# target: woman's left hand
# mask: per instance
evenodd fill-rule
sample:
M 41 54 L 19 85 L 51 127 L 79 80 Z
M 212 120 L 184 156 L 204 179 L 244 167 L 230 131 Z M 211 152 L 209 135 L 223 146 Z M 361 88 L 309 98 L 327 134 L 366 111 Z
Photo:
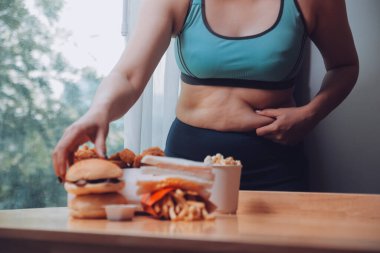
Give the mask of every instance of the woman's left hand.
M 304 137 L 316 124 L 316 123 L 312 116 L 307 111 L 304 107 L 293 107 L 289 108 L 267 109 L 256 111 L 257 114 L 273 118 L 274 120 L 272 123 L 262 127 L 256 129 L 257 135 L 271 140 L 275 142 L 287 145 L 292 145 L 296 144 L 301 141 Z

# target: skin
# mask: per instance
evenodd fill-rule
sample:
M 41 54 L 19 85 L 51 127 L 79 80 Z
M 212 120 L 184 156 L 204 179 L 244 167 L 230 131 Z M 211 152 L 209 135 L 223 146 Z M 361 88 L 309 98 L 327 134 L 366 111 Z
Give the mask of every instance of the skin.
M 179 119 L 190 125 L 223 131 L 255 131 L 258 135 L 276 142 L 289 145 L 297 143 L 327 115 L 342 102 L 352 89 L 357 79 L 359 66 L 357 55 L 347 18 L 344 0 L 325 1 L 315 0 L 298 0 L 299 4 L 304 15 L 309 36 L 322 54 L 326 69 L 326 73 L 320 91 L 309 103 L 301 107 L 295 107 L 292 88 L 285 90 L 266 90 L 190 85 L 183 83 L 176 111 Z M 58 176 L 64 178 L 67 166 L 72 163 L 73 154 L 80 145 L 88 141 L 93 141 L 100 156 L 104 156 L 106 152 L 105 142 L 108 132 L 109 123 L 123 116 L 138 99 L 154 69 L 170 43 L 170 38 L 180 33 L 188 8 L 188 1 L 166 0 L 144 0 L 142 4 L 137 27 L 120 59 L 108 76 L 101 82 L 88 112 L 66 129 L 62 137 L 55 147 L 52 156 L 55 171 Z M 241 0 L 237 1 L 219 0 L 206 0 L 206 17 L 213 30 L 222 35 L 239 37 L 258 33 L 267 29 L 275 22 L 280 4 L 279 0 Z

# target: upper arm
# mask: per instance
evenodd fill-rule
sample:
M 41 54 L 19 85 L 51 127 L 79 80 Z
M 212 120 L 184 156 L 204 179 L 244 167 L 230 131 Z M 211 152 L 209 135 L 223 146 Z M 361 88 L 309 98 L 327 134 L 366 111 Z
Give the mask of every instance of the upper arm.
M 320 51 L 324 60 L 325 64 L 327 70 L 343 66 L 354 65 L 358 65 L 358 58 L 348 20 L 347 16 L 345 3 L 344 0 L 323 1 L 317 0 L 312 1 L 314 2 L 310 2 L 311 13 L 313 13 L 313 27 L 310 33 L 310 37 Z
M 141 5 L 135 28 L 121 57 L 113 70 L 123 74 L 136 89 L 142 91 L 162 56 L 168 47 L 175 25 L 175 0 L 146 0 L 141 2 Z

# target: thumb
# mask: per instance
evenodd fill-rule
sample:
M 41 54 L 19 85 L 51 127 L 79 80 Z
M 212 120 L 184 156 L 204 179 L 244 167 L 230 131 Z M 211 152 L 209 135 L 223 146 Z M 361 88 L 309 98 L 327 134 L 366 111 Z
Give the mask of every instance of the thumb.
M 262 110 L 256 110 L 255 112 L 260 115 L 263 116 L 274 118 L 278 117 L 280 114 L 279 110 L 277 109 L 266 109 Z
M 95 148 L 97 153 L 100 157 L 105 158 L 106 156 L 106 131 L 99 129 L 96 135 L 95 144 Z

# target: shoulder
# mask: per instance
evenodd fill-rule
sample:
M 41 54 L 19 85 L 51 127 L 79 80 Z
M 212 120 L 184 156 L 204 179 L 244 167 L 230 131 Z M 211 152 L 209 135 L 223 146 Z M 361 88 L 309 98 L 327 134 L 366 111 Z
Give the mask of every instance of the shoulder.
M 321 53 L 327 70 L 341 66 L 358 65 L 358 59 L 352 33 L 350 28 L 346 8 L 345 0 L 298 0 L 300 6 L 305 13 L 309 13 L 309 19 L 313 28 L 309 34 L 310 37 Z
M 307 24 L 309 34 L 312 34 L 317 28 L 318 24 L 322 20 L 331 20 L 335 17 L 339 18 L 339 16 L 345 14 L 345 0 L 332 0 L 334 1 L 328 0 L 293 0 L 298 3 Z
M 185 20 L 186 15 L 191 3 L 191 0 L 180 0 L 182 1 L 174 0 L 145 0 L 141 2 L 142 7 L 142 11 L 141 15 L 144 15 L 148 9 L 156 11 L 156 15 L 160 15 L 162 19 L 170 19 L 173 26 L 172 31 L 173 35 L 177 34 L 180 31 Z
M 185 20 L 189 9 L 192 2 L 191 0 L 185 0 L 177 1 L 179 0 L 174 0 L 173 10 L 174 14 L 174 25 L 175 23 L 173 34 L 176 35 L 181 31 L 184 24 L 186 20 Z

